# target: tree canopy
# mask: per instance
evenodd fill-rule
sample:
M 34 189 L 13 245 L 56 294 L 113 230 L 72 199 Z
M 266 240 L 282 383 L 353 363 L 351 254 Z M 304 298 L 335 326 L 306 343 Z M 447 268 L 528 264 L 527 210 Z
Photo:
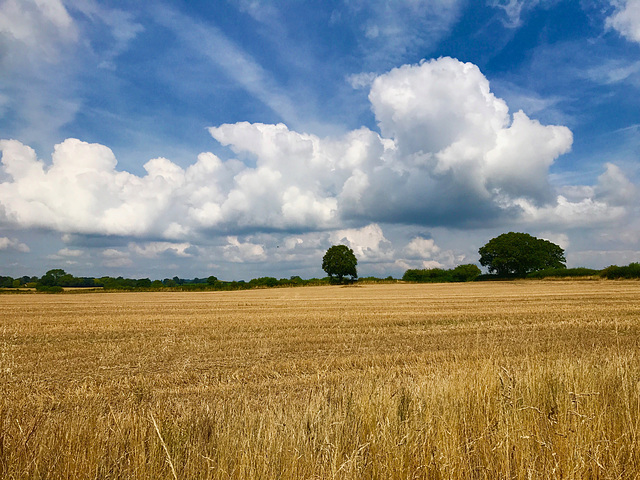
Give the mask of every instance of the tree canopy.
M 352 249 L 344 245 L 334 245 L 328 249 L 323 258 L 322 265 L 322 269 L 332 278 L 336 277 L 339 282 L 342 282 L 345 276 L 349 276 L 353 279 L 358 277 L 356 267 L 357 263 L 357 259 Z
M 494 238 L 479 249 L 480 259 L 480 264 L 487 267 L 489 272 L 504 276 L 509 275 L 523 276 L 535 271 L 551 268 L 566 268 L 564 250 L 559 246 L 549 241 L 537 238 L 526 233 L 509 232 Z

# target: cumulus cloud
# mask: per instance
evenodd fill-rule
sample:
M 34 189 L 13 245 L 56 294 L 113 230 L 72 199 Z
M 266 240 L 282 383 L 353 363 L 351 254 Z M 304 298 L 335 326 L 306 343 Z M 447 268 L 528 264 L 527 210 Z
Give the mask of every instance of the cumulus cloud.
M 224 256 L 227 261 L 238 263 L 262 261 L 266 259 L 265 251 L 263 246 L 258 244 L 252 243 L 248 241 L 244 242 L 240 241 L 237 236 L 231 236 L 227 237 L 228 244 L 224 248 Z
M 410 258 L 431 258 L 440 252 L 440 248 L 436 245 L 434 240 L 430 238 L 414 237 L 405 248 L 405 254 Z
M 636 186 L 628 179 L 620 168 L 616 165 L 611 163 L 607 163 L 605 172 L 598 177 L 598 183 L 595 188 L 594 193 L 596 197 L 601 199 L 611 205 L 621 206 L 634 204 L 637 200 L 638 192 Z
M 173 255 L 179 257 L 188 257 L 191 255 L 186 251 L 191 247 L 190 243 L 153 242 L 152 242 L 142 244 L 132 243 L 129 245 L 129 249 L 134 253 L 139 256 L 147 258 L 155 258 L 160 255 L 167 254 Z
M 636 42 L 640 42 L 640 0 L 621 0 L 611 2 L 615 7 L 615 11 L 606 21 L 606 27 L 614 29 L 629 40 Z
M 209 128 L 211 135 L 237 157 L 224 160 L 211 153 L 201 153 L 194 164 L 184 168 L 165 158 L 150 159 L 144 166 L 145 174 L 141 176 L 118 170 L 116 157 L 108 147 L 69 138 L 55 147 L 50 165 L 37 158 L 34 150 L 15 140 L 1 140 L 3 181 L 0 185 L 0 222 L 15 228 L 39 228 L 63 233 L 131 237 L 154 241 L 130 249 L 133 254 L 146 257 L 167 253 L 188 257 L 192 243 L 212 234 L 228 238 L 223 257 L 232 262 L 264 260 L 266 248 L 242 235 L 272 232 L 293 233 L 291 247 L 308 232 L 331 232 L 330 239 L 347 242 L 369 261 L 385 261 L 395 253 L 379 228 L 379 223 L 454 226 L 507 222 L 578 225 L 624 216 L 636 195 L 635 187 L 615 164 L 608 165 L 597 186 L 585 186 L 559 193 L 549 182 L 549 169 L 557 157 L 571 149 L 572 134 L 565 126 L 543 125 L 520 111 L 510 115 L 507 104 L 491 92 L 489 82 L 475 65 L 448 57 L 400 67 L 374 79 L 369 96 L 381 133 L 363 128 L 328 138 L 292 131 L 285 124 L 271 125 L 242 122 Z M 429 245 L 418 239 L 405 250 L 414 256 Z
M 391 243 L 385 237 L 381 227 L 376 224 L 371 224 L 359 229 L 344 229 L 331 232 L 330 237 L 331 242 L 335 244 L 345 244 L 351 248 L 358 259 L 362 261 L 387 261 L 392 259 L 394 253 Z
M 16 239 L 5 237 L 0 237 L 0 251 L 7 250 L 12 250 L 23 253 L 27 253 L 30 252 L 30 248 L 25 244 L 21 242 Z

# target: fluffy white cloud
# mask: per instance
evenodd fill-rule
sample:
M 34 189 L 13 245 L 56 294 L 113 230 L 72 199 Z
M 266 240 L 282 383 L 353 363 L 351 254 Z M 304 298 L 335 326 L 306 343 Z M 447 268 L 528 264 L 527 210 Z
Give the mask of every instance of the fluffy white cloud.
M 615 12 L 606 20 L 607 27 L 615 29 L 622 35 L 631 41 L 640 42 L 640 0 L 615 0 L 611 2 L 616 8 Z
M 22 253 L 26 253 L 30 252 L 30 248 L 24 243 L 20 242 L 16 239 L 12 239 L 7 237 L 0 237 L 0 251 L 7 250 L 12 250 L 17 251 Z
M 262 261 L 266 259 L 265 251 L 262 245 L 249 242 L 240 242 L 237 236 L 229 236 L 227 239 L 228 244 L 224 248 L 224 256 L 227 261 L 238 263 Z
M 392 260 L 394 252 L 390 242 L 386 239 L 380 226 L 376 224 L 371 224 L 360 229 L 347 229 L 335 231 L 330 234 L 330 241 L 335 244 L 338 243 L 347 245 L 351 248 L 358 259 L 362 261 L 377 261 Z
M 630 181 L 627 178 L 620 168 L 617 165 L 610 163 L 605 164 L 606 170 L 603 174 L 598 177 L 598 182 L 593 193 L 599 198 L 611 205 L 621 206 L 637 204 L 638 196 L 638 191 L 635 185 Z
M 408 258 L 431 258 L 440 252 L 440 248 L 436 245 L 434 240 L 421 237 L 414 237 L 405 248 L 405 252 Z
M 142 257 L 149 258 L 155 258 L 163 254 L 170 254 L 179 257 L 189 257 L 190 255 L 187 251 L 192 245 L 188 243 L 155 242 L 149 242 L 141 245 L 134 243 L 130 243 L 129 246 L 130 251 Z M 114 254 L 109 256 L 113 258 Z
M 298 250 L 305 232 L 329 232 L 327 239 L 348 242 L 366 262 L 383 262 L 396 255 L 378 224 L 460 225 L 508 222 L 524 225 L 585 225 L 626 216 L 637 198 L 636 189 L 617 166 L 609 164 L 596 186 L 565 187 L 559 193 L 549 182 L 549 168 L 557 157 L 570 149 L 573 137 L 567 127 L 542 125 L 520 111 L 511 116 L 506 103 L 491 92 L 489 82 L 475 65 L 444 58 L 392 70 L 374 79 L 369 97 L 382 134 L 363 128 L 328 138 L 292 131 L 285 125 L 238 123 L 209 128 L 212 136 L 238 156 L 224 161 L 211 153 L 201 153 L 195 163 L 184 169 L 166 158 L 151 159 L 144 166 L 146 174 L 141 177 L 118 169 L 114 153 L 105 146 L 68 139 L 55 147 L 50 166 L 37 158 L 34 150 L 15 140 L 1 140 L 3 181 L 0 185 L 0 222 L 15 228 L 40 228 L 63 233 L 137 237 L 156 241 L 130 249 L 139 256 L 148 257 L 167 252 L 186 257 L 191 243 L 210 235 L 229 237 L 222 256 L 231 262 L 265 260 L 265 245 L 236 236 L 264 232 L 300 232 L 281 246 Z M 405 250 L 406 255 L 448 265 L 454 257 L 425 258 L 428 240 L 414 240 Z
M 443 58 L 413 66 L 403 66 L 377 78 L 371 90 L 370 98 L 384 136 L 394 138 L 403 161 L 400 168 L 420 174 L 423 178 L 429 176 L 440 183 L 452 183 L 456 191 L 464 190 L 479 199 L 488 198 L 495 190 L 539 200 L 549 197 L 548 168 L 558 156 L 570 149 L 572 142 L 571 132 L 564 126 L 543 126 L 520 111 L 511 120 L 506 103 L 491 93 L 488 81 L 475 65 L 450 58 Z

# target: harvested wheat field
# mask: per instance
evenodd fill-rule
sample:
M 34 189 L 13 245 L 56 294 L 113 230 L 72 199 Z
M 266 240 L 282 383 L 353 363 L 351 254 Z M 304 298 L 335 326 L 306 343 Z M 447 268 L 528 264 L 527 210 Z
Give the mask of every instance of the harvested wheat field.
M 377 285 L 270 289 L 239 292 L 0 295 L 0 478 L 11 479 L 419 479 L 640 478 L 640 281 L 529 281 L 522 282 L 422 285 Z

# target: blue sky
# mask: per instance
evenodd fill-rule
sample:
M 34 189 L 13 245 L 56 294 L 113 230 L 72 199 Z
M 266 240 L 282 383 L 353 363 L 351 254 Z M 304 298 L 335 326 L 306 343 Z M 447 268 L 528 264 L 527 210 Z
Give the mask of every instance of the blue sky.
M 498 233 L 522 230 L 562 245 L 570 266 L 600 267 L 640 260 L 639 178 L 640 131 L 640 0 L 397 0 L 271 1 L 247 0 L 138 2 L 81 0 L 0 0 L 0 263 L 3 275 L 40 275 L 50 268 L 62 268 L 76 275 L 191 278 L 212 275 L 229 280 L 265 276 L 322 276 L 321 256 L 333 243 L 346 243 L 357 253 L 360 275 L 400 276 L 408 268 L 450 267 L 478 261 L 477 249 Z

